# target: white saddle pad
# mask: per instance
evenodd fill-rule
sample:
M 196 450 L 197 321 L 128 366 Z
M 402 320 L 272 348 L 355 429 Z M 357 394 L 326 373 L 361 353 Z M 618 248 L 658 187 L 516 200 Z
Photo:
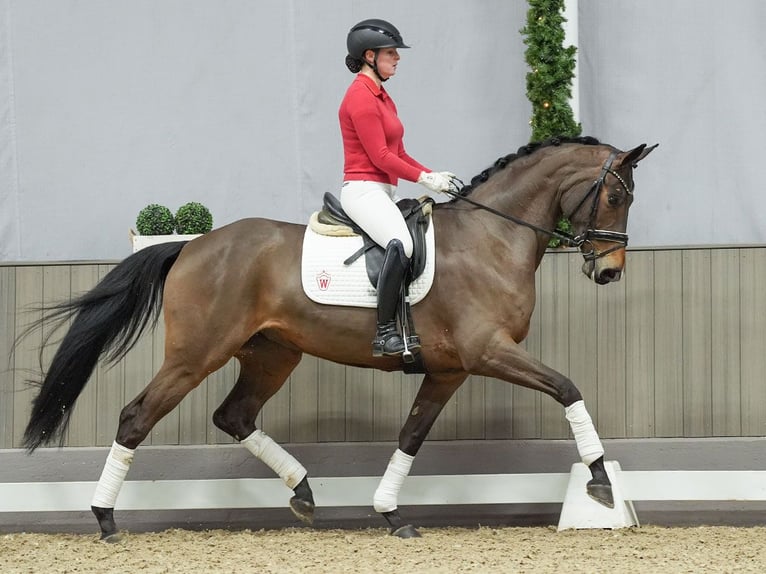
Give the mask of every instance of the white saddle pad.
M 367 277 L 364 255 L 348 266 L 342 262 L 364 245 L 361 236 L 334 237 L 319 234 L 307 226 L 304 238 L 302 260 L 302 285 L 307 296 L 313 301 L 324 304 L 375 308 L 377 304 L 377 293 Z M 426 234 L 427 258 L 423 273 L 410 286 L 410 301 L 413 305 L 424 298 L 430 289 L 433 282 L 435 262 L 434 224 L 431 220 Z

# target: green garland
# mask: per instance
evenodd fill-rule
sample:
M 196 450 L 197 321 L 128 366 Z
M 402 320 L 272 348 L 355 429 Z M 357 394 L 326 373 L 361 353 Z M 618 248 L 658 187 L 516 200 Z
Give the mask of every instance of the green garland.
M 552 137 L 574 137 L 580 135 L 582 129 L 580 124 L 575 121 L 570 102 L 572 91 L 572 80 L 574 76 L 576 47 L 570 45 L 564 48 L 564 0 L 528 0 L 527 25 L 521 30 L 526 45 L 525 58 L 529 68 L 526 78 L 527 96 L 532 105 L 532 116 L 530 122 L 532 129 L 531 141 L 542 141 Z M 563 217 L 557 224 L 557 229 L 567 232 L 571 231 L 571 223 Z M 552 237 L 548 247 L 558 247 L 561 241 Z

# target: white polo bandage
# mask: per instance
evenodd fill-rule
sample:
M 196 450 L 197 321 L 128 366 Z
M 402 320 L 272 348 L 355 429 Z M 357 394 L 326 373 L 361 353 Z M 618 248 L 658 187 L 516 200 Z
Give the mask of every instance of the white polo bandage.
M 135 449 L 130 449 L 120 445 L 115 441 L 112 446 L 109 453 L 104 467 L 92 499 L 92 506 L 102 508 L 114 508 L 116 501 L 118 495 L 134 457 Z
M 388 466 L 380 483 L 374 494 L 373 500 L 373 504 L 375 511 L 380 513 L 393 511 L 397 508 L 398 494 L 405 479 L 409 474 L 414 456 L 408 455 L 401 450 L 397 449 L 390 460 Z
M 256 430 L 241 442 L 250 452 L 273 470 L 277 475 L 281 477 L 289 488 L 294 489 L 307 475 L 306 469 L 292 456 L 261 430 Z
M 585 407 L 583 400 L 580 400 L 565 408 L 565 415 L 570 424 L 582 462 L 588 466 L 604 454 L 604 450 L 600 440 L 592 422 L 591 418 Z

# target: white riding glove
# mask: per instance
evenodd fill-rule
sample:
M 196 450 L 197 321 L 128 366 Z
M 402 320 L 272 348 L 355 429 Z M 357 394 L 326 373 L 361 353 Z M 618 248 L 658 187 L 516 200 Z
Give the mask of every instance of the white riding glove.
M 452 179 L 455 176 L 449 172 L 421 172 L 417 182 L 431 191 L 438 192 L 445 192 L 453 189 L 455 186 Z

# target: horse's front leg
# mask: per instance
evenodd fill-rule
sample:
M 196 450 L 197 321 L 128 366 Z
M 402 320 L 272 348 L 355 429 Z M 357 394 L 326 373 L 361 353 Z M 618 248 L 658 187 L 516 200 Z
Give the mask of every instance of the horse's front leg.
M 579 399 L 569 404 L 565 404 L 565 415 L 570 424 L 582 462 L 589 467 L 592 477 L 586 486 L 588 495 L 596 501 L 610 508 L 614 508 L 614 503 L 611 483 L 608 477 L 604 463 L 604 450 L 591 418 L 585 407 L 583 399 Z M 565 379 L 579 395 L 579 393 L 571 380 Z
M 398 494 L 405 479 L 409 472 L 414 458 L 443 407 L 467 377 L 467 373 L 451 373 L 447 374 L 429 374 L 425 376 L 406 421 L 400 432 L 399 439 L 399 447 L 392 456 L 384 475 L 374 495 L 373 504 L 376 511 L 382 514 L 390 526 L 391 534 L 403 538 L 420 537 L 419 533 L 412 525 L 404 523 L 398 511 Z
M 588 466 L 591 472 L 592 478 L 587 485 L 587 494 L 596 501 L 610 508 L 614 507 L 612 488 L 604 464 L 604 450 L 591 418 L 585 406 L 581 393 L 570 379 L 538 361 L 516 344 L 510 336 L 499 331 L 494 333 L 489 342 L 476 353 L 476 359 L 467 361 L 471 374 L 488 376 L 541 391 L 551 396 L 564 406 L 565 417 L 569 422 L 582 462 Z

